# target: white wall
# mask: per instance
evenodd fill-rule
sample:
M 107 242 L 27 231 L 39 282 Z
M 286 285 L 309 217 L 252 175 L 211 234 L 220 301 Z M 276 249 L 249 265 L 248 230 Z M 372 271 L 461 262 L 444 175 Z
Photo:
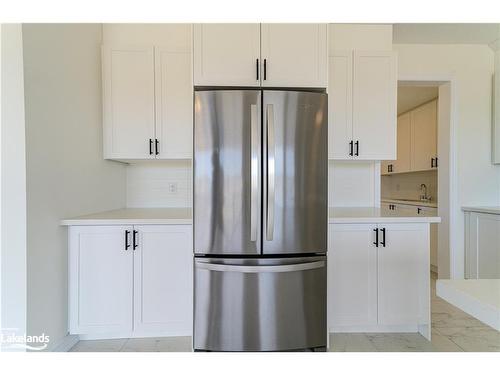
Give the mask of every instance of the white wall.
M 487 45 L 441 45 L 395 44 L 394 49 L 399 53 L 399 77 L 404 80 L 423 79 L 446 80 L 441 77 L 450 77 L 452 81 L 452 110 L 455 109 L 453 126 L 455 137 L 456 178 L 453 182 L 457 191 L 457 201 L 451 216 L 452 255 L 451 260 L 452 264 L 451 277 L 463 277 L 464 220 L 460 207 L 466 205 L 498 205 L 500 201 L 499 191 L 500 187 L 500 169 L 491 164 L 491 97 L 493 65 L 493 52 Z
M 1 232 L 0 263 L 1 267 L 0 292 L 0 329 L 11 328 L 16 328 L 15 335 L 24 335 L 26 331 L 26 189 L 25 144 L 24 95 L 23 74 L 22 29 L 20 24 L 1 25 L 1 155 Z M 0 347 L 0 351 L 12 349 Z M 13 331 L 2 331 L 7 334 Z
M 192 207 L 192 180 L 191 161 L 187 160 L 172 160 L 170 161 L 156 161 L 132 164 L 127 167 L 127 207 L 133 208 L 148 207 Z M 169 189 L 171 183 L 176 185 L 176 191 L 172 193 Z
M 380 162 L 334 161 L 329 160 L 329 199 L 328 203 L 330 207 L 339 206 L 378 206 L 380 202 Z M 348 24 L 329 24 L 329 54 L 336 50 L 392 50 L 392 25 Z
M 59 225 L 59 220 L 65 217 L 124 207 L 126 202 L 125 165 L 103 160 L 102 149 L 101 88 L 101 72 L 100 49 L 102 38 L 102 26 L 94 24 L 29 24 L 23 26 L 25 79 L 27 170 L 28 246 L 28 316 L 27 329 L 29 334 L 48 334 L 51 339 L 49 349 L 53 349 L 67 333 L 67 231 Z
M 393 26 L 390 24 L 329 24 L 329 48 L 331 53 L 334 50 L 348 50 L 352 49 L 367 50 L 392 50 Z
M 103 44 L 123 44 L 128 45 L 141 44 L 158 45 L 175 49 L 190 51 L 191 41 L 191 24 L 185 23 L 177 24 L 103 24 Z

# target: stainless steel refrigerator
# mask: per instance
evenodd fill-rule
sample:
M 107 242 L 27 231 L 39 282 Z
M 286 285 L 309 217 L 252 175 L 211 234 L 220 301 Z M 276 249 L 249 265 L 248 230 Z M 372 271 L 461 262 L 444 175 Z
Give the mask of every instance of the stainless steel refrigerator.
M 200 90 L 194 94 L 194 332 L 193 346 L 195 350 L 221 351 L 269 351 L 325 348 L 327 340 L 326 309 L 327 193 L 327 95 L 321 92 L 243 89 Z

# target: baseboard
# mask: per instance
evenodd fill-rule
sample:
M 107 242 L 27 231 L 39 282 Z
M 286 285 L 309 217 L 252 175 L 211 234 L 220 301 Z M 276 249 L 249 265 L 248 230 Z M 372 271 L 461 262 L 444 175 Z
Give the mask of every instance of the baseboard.
M 67 335 L 61 339 L 59 343 L 57 343 L 51 351 L 54 352 L 67 352 L 75 345 L 80 341 L 79 336 L 80 335 Z
M 81 334 L 79 336 L 79 340 L 83 341 L 90 340 L 114 339 L 133 338 L 138 338 L 161 337 L 177 337 L 192 336 L 192 332 L 184 330 L 180 330 L 176 332 L 168 331 L 170 332 L 163 332 L 159 331 L 155 332 L 132 332 L 128 331 L 124 332 L 107 333 L 103 333 Z
M 330 326 L 329 333 L 415 333 L 420 331 L 418 325 L 361 325 L 359 326 Z

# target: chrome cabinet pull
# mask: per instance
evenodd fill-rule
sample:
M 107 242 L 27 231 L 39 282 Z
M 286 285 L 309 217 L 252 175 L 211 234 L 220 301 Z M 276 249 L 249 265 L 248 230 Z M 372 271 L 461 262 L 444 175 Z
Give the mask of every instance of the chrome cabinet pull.
M 275 181 L 275 145 L 274 122 L 274 110 L 272 104 L 268 104 L 267 107 L 267 179 L 267 226 L 266 237 L 268 241 L 273 240 L 274 228 Z
M 257 241 L 257 232 L 258 202 L 259 167 L 258 149 L 259 143 L 257 131 L 257 105 L 252 104 L 250 109 L 251 113 L 251 167 L 250 165 L 251 173 L 251 191 L 250 214 L 250 222 L 251 226 L 250 233 L 250 241 Z

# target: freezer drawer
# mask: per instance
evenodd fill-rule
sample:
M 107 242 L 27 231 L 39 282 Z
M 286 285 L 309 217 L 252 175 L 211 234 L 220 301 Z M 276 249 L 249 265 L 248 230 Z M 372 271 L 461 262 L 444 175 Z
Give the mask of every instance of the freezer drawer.
M 326 255 L 317 257 L 248 259 L 195 258 L 194 343 L 194 350 L 229 351 L 273 351 L 325 347 L 327 339 L 326 316 Z

